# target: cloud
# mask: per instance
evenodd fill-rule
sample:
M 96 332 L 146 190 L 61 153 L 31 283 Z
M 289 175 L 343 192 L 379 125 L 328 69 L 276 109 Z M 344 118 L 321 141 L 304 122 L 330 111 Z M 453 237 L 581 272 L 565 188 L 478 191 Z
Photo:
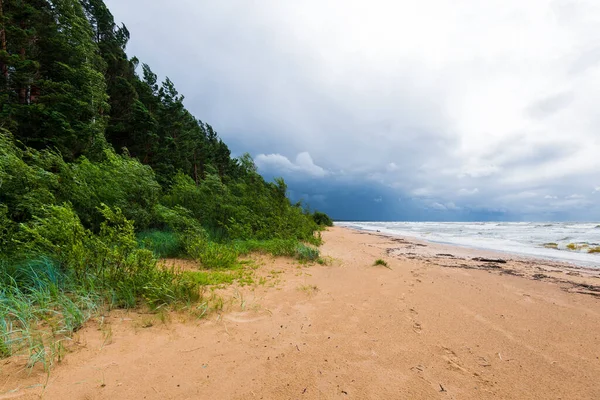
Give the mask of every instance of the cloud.
M 572 100 L 572 94 L 568 92 L 551 95 L 536 101 L 528 107 L 528 111 L 531 116 L 535 118 L 542 118 L 551 116 L 554 114 L 567 107 Z
M 308 152 L 301 152 L 296 157 L 296 162 L 292 163 L 287 157 L 279 154 L 260 154 L 256 157 L 255 162 L 259 170 L 272 171 L 277 171 L 298 172 L 315 177 L 325 177 L 328 173 L 326 170 L 314 163 L 312 158 Z
M 463 188 L 458 191 L 458 195 L 461 196 L 470 196 L 479 193 L 479 189 L 477 188 L 471 189 L 467 189 Z
M 394 172 L 398 170 L 399 168 L 396 163 L 392 162 L 390 163 L 388 163 L 386 167 L 387 172 Z
M 590 204 L 588 210 L 575 209 L 573 202 L 587 199 L 564 198 L 573 194 L 590 192 L 590 182 L 600 182 L 600 116 L 595 105 L 600 104 L 600 29 L 600 1 L 510 0 L 477 1 L 425 0 L 418 2 L 343 0 L 306 0 L 299 2 L 282 2 L 233 0 L 224 2 L 173 1 L 167 8 L 160 0 L 106 0 L 117 20 L 126 22 L 132 36 L 127 52 L 150 64 L 160 76 L 169 76 L 186 96 L 186 105 L 195 115 L 215 127 L 235 154 L 252 153 L 263 174 L 283 176 L 296 186 L 315 186 L 315 193 L 323 193 L 330 187 L 353 189 L 345 194 L 364 198 L 365 203 L 346 201 L 329 194 L 323 205 L 348 213 L 345 217 L 368 215 L 381 218 L 383 214 L 368 214 L 363 204 L 373 204 L 375 186 L 393 198 L 413 199 L 409 215 L 401 209 L 379 207 L 393 218 L 429 218 L 430 202 L 444 206 L 435 209 L 458 218 L 485 218 L 485 212 L 495 218 L 548 218 L 549 213 L 558 218 L 600 218 L 600 205 Z M 146 23 L 161 14 L 161 25 Z M 284 156 L 301 153 L 295 159 Z M 458 210 L 448 209 L 451 202 Z

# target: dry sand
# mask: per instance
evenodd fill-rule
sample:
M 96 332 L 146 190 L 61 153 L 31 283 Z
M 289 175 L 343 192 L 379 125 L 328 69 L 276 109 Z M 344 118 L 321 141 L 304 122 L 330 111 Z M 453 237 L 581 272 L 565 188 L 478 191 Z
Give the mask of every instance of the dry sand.
M 266 258 L 258 273 L 271 277 L 266 285 L 233 289 L 234 300 L 229 311 L 201 320 L 183 321 L 187 317 L 173 313 L 164 325 L 155 318 L 153 326 L 144 328 L 150 316 L 115 311 L 104 317 L 102 326 L 94 320 L 76 335 L 68 353 L 47 378 L 41 369 L 23 370 L 23 360 L 11 359 L 0 365 L 0 398 L 34 399 L 41 394 L 48 399 L 492 399 L 600 399 L 600 279 L 596 271 L 526 260 L 514 260 L 504 263 L 472 260 L 476 251 L 361 233 L 334 227 L 324 234 L 323 254 L 332 257 L 331 265 L 302 267 L 290 260 Z M 371 266 L 376 258 L 386 259 L 390 268 Z

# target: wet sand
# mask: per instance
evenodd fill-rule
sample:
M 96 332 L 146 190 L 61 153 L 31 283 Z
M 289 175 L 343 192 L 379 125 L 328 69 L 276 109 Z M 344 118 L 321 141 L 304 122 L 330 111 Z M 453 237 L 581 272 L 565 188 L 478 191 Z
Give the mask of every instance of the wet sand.
M 197 321 L 184 314 L 170 313 L 163 324 L 158 317 L 129 312 L 112 312 L 91 322 L 76 334 L 63 361 L 55 366 L 49 376 L 38 366 L 31 371 L 23 370 L 23 359 L 0 360 L 0 398 L 88 399 L 493 399 L 600 399 L 600 279 L 598 271 L 542 261 L 512 258 L 502 255 L 421 242 L 405 238 L 392 238 L 335 227 L 324 233 L 323 255 L 330 257 L 329 265 L 302 266 L 291 260 L 262 257 L 257 274 L 266 277 L 266 285 L 228 288 L 220 293 L 227 299 L 224 312 Z M 378 257 L 387 261 L 389 268 L 372 265 Z

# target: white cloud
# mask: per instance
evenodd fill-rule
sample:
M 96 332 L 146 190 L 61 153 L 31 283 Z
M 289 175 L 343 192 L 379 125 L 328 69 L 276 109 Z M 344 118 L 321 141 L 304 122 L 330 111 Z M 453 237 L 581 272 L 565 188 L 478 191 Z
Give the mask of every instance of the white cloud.
M 389 172 L 393 172 L 398 170 L 400 168 L 395 164 L 397 163 L 392 162 L 387 164 L 386 169 Z
M 499 172 L 500 168 L 494 165 L 481 165 L 479 166 L 472 166 L 464 167 L 458 175 L 459 178 L 470 177 L 475 178 L 488 177 Z
M 461 196 L 470 196 L 479 193 L 479 189 L 477 188 L 471 189 L 467 189 L 463 188 L 458 191 L 458 195 Z
M 295 163 L 293 163 L 286 157 L 280 154 L 260 154 L 256 157 L 255 162 L 258 168 L 262 170 L 274 171 L 274 172 L 278 171 L 299 172 L 315 177 L 323 177 L 327 175 L 327 171 L 313 162 L 312 158 L 308 152 L 301 152 L 296 157 Z
M 585 196 L 580 194 L 572 194 L 567 196 L 566 195 L 565 199 L 581 199 L 585 198 Z
M 412 195 L 418 197 L 427 197 L 432 195 L 433 194 L 433 190 L 430 188 L 425 187 L 421 187 L 413 190 L 411 192 Z
M 430 208 L 432 208 L 438 210 L 447 210 L 447 208 L 446 206 L 442 204 L 437 202 L 434 202 L 430 204 Z

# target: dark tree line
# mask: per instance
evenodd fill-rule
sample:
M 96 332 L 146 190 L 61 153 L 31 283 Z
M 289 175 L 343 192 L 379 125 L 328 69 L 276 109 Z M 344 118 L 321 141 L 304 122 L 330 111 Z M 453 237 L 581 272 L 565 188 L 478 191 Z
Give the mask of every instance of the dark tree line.
M 222 178 L 240 173 L 239 164 L 231 159 L 229 150 L 210 125 L 196 119 L 183 105 L 183 96 L 178 93 L 172 81 L 167 78 L 160 84 L 148 64 L 141 64 L 141 76 L 136 73 L 139 62 L 136 58 L 129 59 L 125 50 L 130 35 L 125 26 L 116 24 L 112 15 L 102 0 L 0 0 L 0 87 L 1 95 L 0 126 L 12 132 L 17 139 L 27 146 L 39 149 L 53 148 L 59 151 L 70 162 L 83 154 L 92 160 L 100 157 L 104 148 L 111 145 L 118 152 L 126 148 L 130 155 L 151 166 L 162 183 L 167 183 L 179 170 L 189 175 L 197 182 L 206 177 L 207 168 L 213 167 Z
M 247 155 L 238 159 L 232 158 L 229 149 L 211 126 L 195 118 L 184 106 L 182 97 L 168 77 L 161 83 L 150 67 L 127 55 L 126 48 L 130 35 L 125 25 L 118 25 L 102 0 L 0 0 L 0 134 L 8 132 L 24 153 L 18 153 L 4 141 L 6 152 L 36 168 L 41 168 L 61 183 L 57 186 L 46 187 L 53 195 L 51 203 L 70 202 L 87 228 L 97 229 L 103 218 L 98 208 L 102 203 L 121 208 L 127 217 L 134 220 L 137 229 L 163 228 L 155 208 L 157 204 L 185 208 L 206 228 L 231 238 L 306 237 L 312 235 L 314 220 L 297 205 L 292 205 L 286 197 L 286 186 L 282 179 L 269 184 L 258 174 L 251 158 Z M 21 207 L 28 197 L 15 197 L 28 183 L 19 184 L 12 165 L 7 160 L 0 170 L 14 186 L 14 193 L 6 193 L 7 184 L 0 188 L 0 205 L 11 208 L 8 213 L 16 223 L 35 217 L 33 210 L 45 203 Z M 141 163 L 151 168 L 148 173 L 136 164 Z M 137 193 L 146 193 L 147 198 L 141 199 Z M 25 154 L 35 154 L 25 161 Z

